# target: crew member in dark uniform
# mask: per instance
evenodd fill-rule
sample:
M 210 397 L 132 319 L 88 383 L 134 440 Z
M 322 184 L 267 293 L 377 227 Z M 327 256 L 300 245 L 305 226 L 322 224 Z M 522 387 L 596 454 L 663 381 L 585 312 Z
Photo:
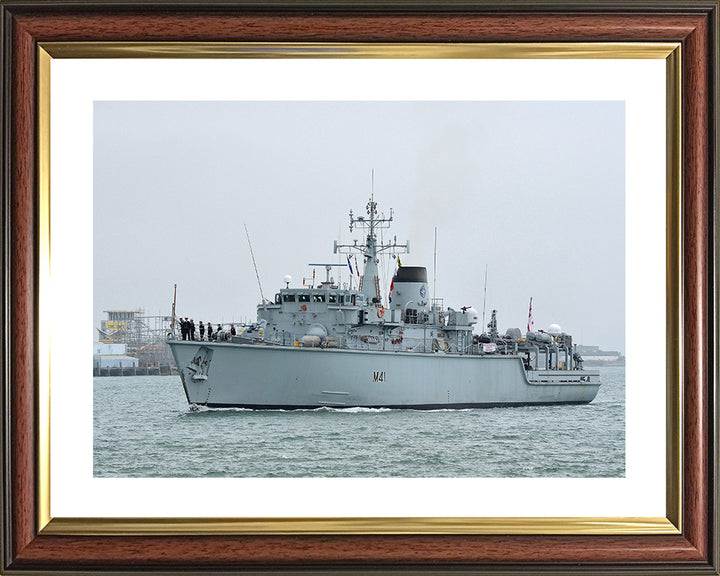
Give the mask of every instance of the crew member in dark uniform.
M 190 340 L 195 340 L 195 326 L 194 321 L 192 318 L 189 323 L 190 333 Z
M 200 321 L 199 326 L 200 340 L 202 341 L 204 340 L 205 328 L 205 327 L 202 321 Z
M 208 337 L 208 341 L 212 341 L 213 337 L 213 328 L 211 323 L 209 321 L 207 324 Z
M 181 318 L 180 321 L 181 328 L 182 340 L 187 340 L 187 324 L 185 318 Z
M 230 332 L 232 336 L 235 336 L 236 334 L 236 330 L 233 323 L 232 325 L 231 323 L 231 327 Z

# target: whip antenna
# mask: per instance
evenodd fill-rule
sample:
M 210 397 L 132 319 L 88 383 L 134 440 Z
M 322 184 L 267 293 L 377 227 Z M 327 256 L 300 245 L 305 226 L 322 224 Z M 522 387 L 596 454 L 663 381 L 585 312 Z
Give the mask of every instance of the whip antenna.
M 175 332 L 175 320 L 176 304 L 176 300 L 177 284 L 174 284 L 174 293 L 172 307 L 172 313 L 171 330 L 174 336 Z
M 244 226 L 253 263 L 254 268 L 259 288 L 261 296 L 262 301 L 265 302 L 265 300 L 257 267 L 251 243 L 249 234 L 248 229 L 245 223 Z
M 436 275 L 437 253 L 437 227 L 435 227 L 434 232 L 434 246 L 433 269 L 433 300 L 436 300 Z
M 485 272 L 484 286 L 483 307 L 483 333 L 485 330 L 485 315 L 486 305 L 487 283 L 487 272 L 488 268 L 486 263 Z

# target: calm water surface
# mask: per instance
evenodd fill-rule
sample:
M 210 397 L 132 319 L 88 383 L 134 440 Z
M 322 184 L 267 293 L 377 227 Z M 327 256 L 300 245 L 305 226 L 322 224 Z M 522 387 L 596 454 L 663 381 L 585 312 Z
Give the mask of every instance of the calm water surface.
M 179 376 L 100 377 L 94 379 L 94 476 L 99 477 L 622 477 L 625 473 L 625 367 L 600 367 L 603 385 L 594 401 L 588 405 L 423 411 L 358 409 L 324 409 L 297 411 L 258 411 L 231 409 L 189 411 Z

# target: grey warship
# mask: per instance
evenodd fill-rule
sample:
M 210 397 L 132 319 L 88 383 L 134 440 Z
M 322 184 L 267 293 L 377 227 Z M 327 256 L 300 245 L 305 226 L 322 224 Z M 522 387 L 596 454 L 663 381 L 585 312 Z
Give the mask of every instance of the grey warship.
M 555 404 L 584 404 L 593 401 L 601 384 L 599 372 L 585 369 L 571 337 L 554 324 L 547 331 L 511 328 L 502 334 L 498 331 L 496 310 L 481 335 L 473 333 L 480 316 L 473 307 L 446 308 L 442 299 L 429 297 L 426 267 L 398 265 L 393 276 L 387 306 L 381 297 L 378 264 L 382 255 L 409 253 L 409 243 L 378 242 L 378 230 L 390 227 L 394 215 L 379 214 L 376 200 L 371 197 L 362 216 L 350 213 L 350 230 L 363 229 L 365 243 L 334 244 L 334 252 L 347 255 L 347 265 L 352 271 L 351 252 L 360 255 L 364 264 L 357 288 L 341 286 L 330 276 L 334 264 L 315 264 L 326 268 L 326 280 L 301 287 L 291 287 L 291 277 L 285 277 L 286 287 L 257 306 L 257 322 L 242 327 L 237 335 L 223 329 L 213 341 L 180 340 L 173 331 L 167 335 L 189 405 L 257 409 L 380 408 L 411 409 L 452 409 Z

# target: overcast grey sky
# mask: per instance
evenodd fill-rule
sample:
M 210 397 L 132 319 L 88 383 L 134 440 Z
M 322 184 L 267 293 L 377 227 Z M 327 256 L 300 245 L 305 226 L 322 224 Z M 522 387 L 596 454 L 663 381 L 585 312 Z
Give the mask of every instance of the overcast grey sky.
M 381 212 L 394 208 L 395 222 L 389 234 L 410 242 L 411 254 L 402 257 L 403 265 L 425 265 L 432 279 L 434 226 L 438 228 L 437 296 L 445 299 L 445 307 L 475 306 L 482 315 L 484 271 L 488 267 L 487 316 L 497 307 L 500 328 L 525 327 L 531 295 L 536 329 L 557 322 L 581 343 L 625 351 L 625 191 L 624 102 L 95 102 L 94 117 L 94 324 L 99 327 L 103 309 L 144 309 L 149 314 L 170 314 L 174 282 L 178 284 L 178 315 L 215 323 L 253 319 L 260 297 L 243 224 L 248 227 L 265 296 L 271 299 L 288 273 L 296 286 L 313 273 L 306 263 L 339 261 L 332 253 L 333 240 L 362 240 L 361 234 L 348 232 L 348 211 L 363 212 L 371 191 L 371 170 L 375 170 L 375 195 Z M 392 270 L 388 265 L 388 276 L 381 279 L 385 296 Z

